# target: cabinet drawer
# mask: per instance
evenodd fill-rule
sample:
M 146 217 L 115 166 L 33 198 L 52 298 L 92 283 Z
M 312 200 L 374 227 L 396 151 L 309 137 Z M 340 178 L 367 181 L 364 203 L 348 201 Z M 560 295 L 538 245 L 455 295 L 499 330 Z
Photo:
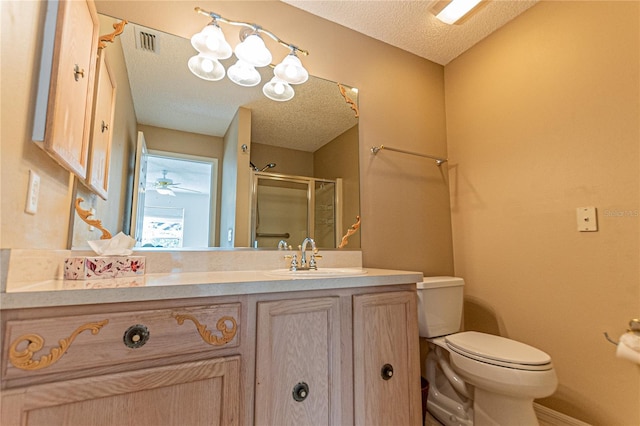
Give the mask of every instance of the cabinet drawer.
M 3 353 L 3 378 L 10 379 L 62 372 L 71 370 L 75 371 L 138 361 L 144 361 L 179 355 L 218 350 L 236 347 L 240 345 L 240 333 L 241 303 L 232 303 L 176 309 L 168 309 L 61 317 L 45 319 L 7 321 Z
M 2 393 L 2 406 L 0 412 L 0 423 L 4 426 L 35 426 L 39 425 L 96 426 L 130 425 L 143 426 L 231 426 L 240 425 L 240 356 L 232 356 L 118 373 L 57 382 L 6 391 Z

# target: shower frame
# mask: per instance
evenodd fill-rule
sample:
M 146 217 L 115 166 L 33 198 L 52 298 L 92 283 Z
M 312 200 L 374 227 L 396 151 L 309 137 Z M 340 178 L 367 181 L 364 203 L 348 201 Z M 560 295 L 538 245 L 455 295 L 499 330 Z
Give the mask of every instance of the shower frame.
M 315 199 L 316 183 L 331 183 L 335 185 L 334 209 L 334 249 L 341 238 L 343 208 L 342 197 L 342 178 L 330 179 L 309 177 L 257 171 L 252 170 L 251 207 L 251 238 L 252 246 L 256 247 L 257 241 L 257 206 L 258 184 L 259 179 L 263 179 L 275 181 L 288 182 L 299 184 L 306 184 L 307 188 L 306 194 L 307 200 L 307 236 L 311 238 L 315 238 L 315 214 L 316 204 Z M 294 248 L 303 241 L 292 243 Z M 284 236 L 278 240 L 288 240 Z M 277 240 L 273 247 L 277 247 Z

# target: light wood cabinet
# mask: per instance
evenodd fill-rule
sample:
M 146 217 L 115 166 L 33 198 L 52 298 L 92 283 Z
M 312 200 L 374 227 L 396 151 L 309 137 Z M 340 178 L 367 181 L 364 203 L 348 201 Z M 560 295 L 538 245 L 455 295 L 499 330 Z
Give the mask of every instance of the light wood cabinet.
M 420 386 L 419 357 L 419 347 L 417 323 L 416 298 L 415 292 L 396 292 L 360 295 L 354 296 L 353 330 L 354 348 L 354 419 L 356 425 L 419 425 L 422 418 L 420 393 L 415 391 Z
M 80 371 L 90 372 L 102 368 L 136 362 L 147 362 L 184 354 L 213 353 L 222 349 L 228 350 L 239 346 L 241 321 L 240 317 L 241 303 L 221 303 L 202 306 L 185 307 L 179 306 L 175 308 L 59 316 L 29 320 L 10 320 L 6 322 L 5 331 L 8 345 L 7 360 L 3 373 L 3 380 L 35 380 L 41 377 L 62 373 L 69 374 Z
M 2 346 L 0 425 L 154 425 L 303 425 L 419 425 L 421 421 L 420 375 L 415 284 L 378 286 L 127 303 L 107 303 L 94 305 L 8 311 L 0 311 Z
M 41 66 L 41 72 L 33 138 L 61 165 L 82 179 L 86 178 L 92 112 L 97 52 L 99 33 L 99 21 L 93 0 L 61 0 L 57 2 L 50 1 L 47 7 L 56 13 L 47 13 L 47 19 L 54 21 L 55 25 L 47 23 L 44 27 L 54 29 L 45 35 Z M 52 44 L 50 38 L 55 39 Z
M 94 101 L 94 110 L 91 129 L 91 136 L 89 164 L 86 182 L 88 186 L 102 198 L 106 200 L 108 194 L 109 174 L 114 114 L 115 110 L 116 84 L 115 77 L 109 65 L 107 51 L 103 48 L 99 54 Z
M 255 425 L 266 425 L 342 424 L 341 410 L 340 378 L 341 372 L 340 351 L 341 343 L 339 297 L 319 297 L 318 298 L 264 302 L 258 303 L 257 328 L 255 394 Z
M 419 349 L 416 291 L 407 287 L 402 291 L 392 291 L 388 288 L 366 288 L 332 291 L 308 292 L 317 296 L 313 298 L 294 298 L 296 294 L 288 293 L 279 296 L 284 299 L 257 303 L 255 395 L 254 425 L 289 425 L 309 424 L 322 425 L 419 425 L 422 420 L 420 382 Z M 295 398 L 300 389 L 304 392 L 304 398 Z
M 178 426 L 219 425 L 239 425 L 239 403 L 240 357 L 229 357 L 87 378 L 57 382 L 3 392 L 2 425 L 38 426 L 75 425 L 108 426 L 118 425 L 145 426 L 172 425 Z
M 244 302 L 241 297 L 154 302 L 124 303 L 9 311 L 2 311 L 2 384 L 0 412 L 0 424 L 28 426 L 41 425 L 97 426 L 128 425 L 168 426 L 199 425 L 243 425 L 242 366 L 246 337 Z

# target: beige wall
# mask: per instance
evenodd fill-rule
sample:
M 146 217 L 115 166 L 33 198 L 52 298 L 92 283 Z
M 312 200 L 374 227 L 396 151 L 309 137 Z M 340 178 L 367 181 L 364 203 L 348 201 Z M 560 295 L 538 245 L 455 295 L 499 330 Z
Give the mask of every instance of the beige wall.
M 44 17 L 44 2 L 10 2 L 2 1 L 1 6 L 1 42 L 2 71 L 0 75 L 1 98 L 0 155 L 1 166 L 0 245 L 4 248 L 65 248 L 67 243 L 72 181 L 69 173 L 55 163 L 46 153 L 31 142 L 31 134 L 37 86 L 37 71 L 39 67 L 39 55 Z M 41 183 L 37 215 L 29 215 L 24 212 L 30 169 L 39 173 Z
M 224 143 L 223 138 L 212 136 L 180 131 L 152 126 L 138 124 L 138 130 L 144 133 L 148 150 L 164 151 L 211 158 L 222 158 L 223 154 Z
M 265 170 L 269 172 L 301 176 L 313 176 L 313 153 L 304 151 L 255 143 L 251 143 L 250 161 L 259 169 L 270 163 L 275 163 L 277 167 L 270 169 Z
M 220 247 L 250 247 L 250 200 L 251 174 L 249 166 L 249 154 L 241 147 L 245 146 L 250 147 L 251 133 L 251 110 L 240 107 L 236 113 L 224 137 L 224 158 L 222 164 L 222 188 L 220 200 Z M 232 241 L 229 241 L 229 231 L 231 231 Z
M 455 268 L 456 274 L 466 279 L 466 327 L 496 332 L 541 348 L 552 356 L 560 382 L 556 394 L 542 403 L 584 421 L 601 425 L 640 425 L 640 367 L 615 358 L 615 347 L 603 339 L 604 330 L 618 338 L 630 319 L 640 315 L 639 126 L 639 2 L 542 2 L 445 67 L 445 84 Z M 576 207 L 597 206 L 599 232 L 577 232 Z M 620 216 L 611 216 L 612 212 L 631 212 Z
M 332 179 L 341 178 L 343 198 L 342 203 L 342 226 L 338 231 L 341 236 L 345 235 L 350 227 L 357 221 L 356 217 L 360 215 L 360 200 L 359 169 L 352 166 L 358 163 L 359 148 L 358 133 L 358 126 L 356 125 L 316 151 L 314 155 L 314 173 L 316 177 Z M 354 249 L 361 249 L 360 231 L 351 235 L 345 248 Z M 337 238 L 336 245 L 341 244 L 341 239 Z

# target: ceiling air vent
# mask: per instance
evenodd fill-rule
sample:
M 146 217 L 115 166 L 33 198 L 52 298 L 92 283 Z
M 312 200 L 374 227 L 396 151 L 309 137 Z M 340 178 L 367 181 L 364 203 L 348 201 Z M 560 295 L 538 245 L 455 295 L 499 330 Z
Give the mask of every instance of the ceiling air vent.
M 159 54 L 159 38 L 157 33 L 144 29 L 136 28 L 135 34 L 136 36 L 136 48 L 143 51 Z

